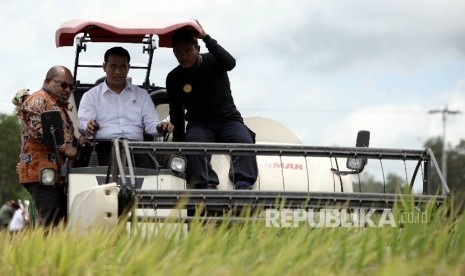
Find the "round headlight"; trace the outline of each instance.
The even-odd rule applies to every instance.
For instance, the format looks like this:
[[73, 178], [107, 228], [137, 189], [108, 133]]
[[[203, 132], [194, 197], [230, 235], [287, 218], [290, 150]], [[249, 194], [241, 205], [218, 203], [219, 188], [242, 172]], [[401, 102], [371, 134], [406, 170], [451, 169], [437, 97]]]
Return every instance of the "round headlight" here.
[[169, 161], [169, 168], [174, 171], [181, 173], [182, 173], [185, 171], [186, 167], [186, 161], [183, 157], [179, 156], [172, 156]]
[[50, 168], [46, 168], [41, 170], [40, 178], [41, 184], [46, 185], [53, 185], [55, 184], [56, 174], [55, 170]]

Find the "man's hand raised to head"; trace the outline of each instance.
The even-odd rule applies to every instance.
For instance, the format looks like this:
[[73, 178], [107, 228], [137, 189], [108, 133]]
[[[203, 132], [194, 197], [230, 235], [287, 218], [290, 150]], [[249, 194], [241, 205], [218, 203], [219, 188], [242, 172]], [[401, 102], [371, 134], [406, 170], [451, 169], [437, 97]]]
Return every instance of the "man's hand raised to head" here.
[[201, 29], [201, 32], [200, 33], [196, 33], [197, 38], [202, 39], [204, 39], [207, 34], [203, 28], [202, 26], [197, 19], [194, 19]]

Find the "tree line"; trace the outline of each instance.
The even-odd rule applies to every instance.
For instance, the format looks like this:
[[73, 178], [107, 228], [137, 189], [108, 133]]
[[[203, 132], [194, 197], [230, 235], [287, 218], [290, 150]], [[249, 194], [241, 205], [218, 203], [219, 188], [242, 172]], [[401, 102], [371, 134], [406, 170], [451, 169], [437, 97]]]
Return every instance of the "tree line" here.
[[16, 165], [19, 161], [20, 145], [20, 125], [16, 116], [3, 114], [0, 113], [0, 133], [2, 133], [2, 137], [0, 141], [0, 204], [2, 204], [8, 199], [27, 198], [27, 193], [18, 182], [18, 176], [16, 172]]

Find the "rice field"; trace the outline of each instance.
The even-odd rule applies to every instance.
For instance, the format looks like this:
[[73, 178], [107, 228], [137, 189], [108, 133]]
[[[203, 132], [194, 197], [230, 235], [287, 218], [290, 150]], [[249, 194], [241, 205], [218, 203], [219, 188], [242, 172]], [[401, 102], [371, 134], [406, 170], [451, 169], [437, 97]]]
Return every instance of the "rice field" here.
[[[157, 223], [158, 234], [149, 235], [143, 225], [135, 225], [130, 231], [124, 223], [113, 229], [93, 229], [83, 233], [70, 229], [57, 228], [44, 237], [43, 229], [32, 229], [12, 236], [7, 232], [0, 232], [0, 275], [285, 275], [465, 275], [465, 223], [462, 215], [447, 207], [434, 208], [434, 203], [425, 208], [428, 221], [415, 221], [382, 227], [312, 227], [306, 222], [300, 223], [298, 227], [273, 227], [263, 222], [223, 223], [219, 224], [194, 221], [190, 223], [188, 233], [184, 234], [181, 228], [174, 230]], [[412, 210], [407, 203], [396, 208], [393, 213], [397, 223], [406, 210]]]

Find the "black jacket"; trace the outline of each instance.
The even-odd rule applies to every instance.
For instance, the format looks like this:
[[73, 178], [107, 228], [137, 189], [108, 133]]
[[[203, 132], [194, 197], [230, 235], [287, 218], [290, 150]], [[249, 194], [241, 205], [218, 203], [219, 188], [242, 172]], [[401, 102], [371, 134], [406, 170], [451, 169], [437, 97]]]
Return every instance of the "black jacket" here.
[[200, 55], [195, 66], [185, 69], [180, 66], [175, 67], [167, 76], [166, 87], [170, 102], [170, 118], [171, 122], [174, 126], [173, 141], [183, 141], [185, 133], [185, 121], [192, 123], [203, 122], [214, 119], [234, 120], [243, 122], [242, 116], [235, 106], [230, 87], [230, 83], [227, 71], [231, 70], [235, 67], [236, 63], [235, 59], [211, 37], [208, 35], [203, 39], [209, 52], [205, 54]]

